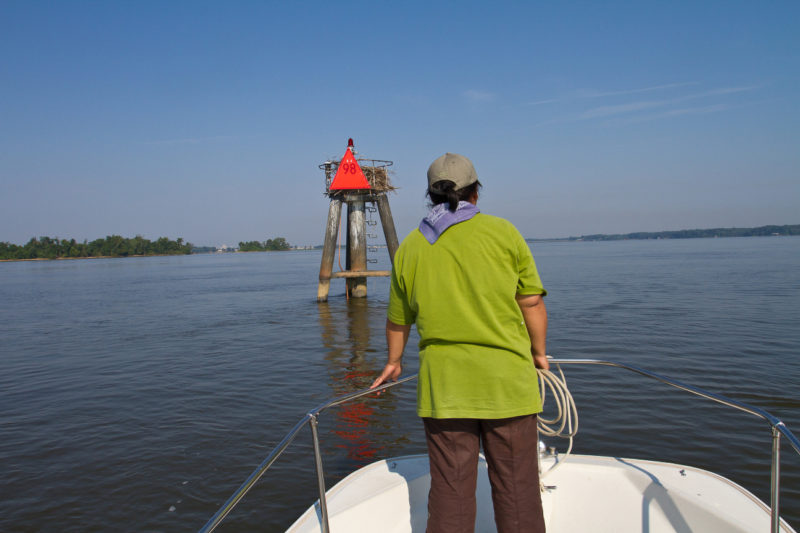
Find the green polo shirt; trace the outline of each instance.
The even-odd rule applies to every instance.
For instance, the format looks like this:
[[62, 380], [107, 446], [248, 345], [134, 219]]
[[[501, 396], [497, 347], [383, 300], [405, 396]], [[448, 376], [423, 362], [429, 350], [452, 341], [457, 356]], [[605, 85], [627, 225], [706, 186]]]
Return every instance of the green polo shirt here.
[[473, 218], [450, 227], [431, 245], [417, 229], [408, 235], [394, 257], [388, 312], [389, 320], [400, 325], [416, 324], [420, 339], [419, 349], [420, 367], [417, 389], [417, 412], [420, 417], [498, 419], [541, 412], [541, 405], [536, 372], [530, 351], [530, 341], [521, 312], [515, 299], [516, 295], [546, 294], [527, 243], [510, 222], [500, 218], [478, 213]]

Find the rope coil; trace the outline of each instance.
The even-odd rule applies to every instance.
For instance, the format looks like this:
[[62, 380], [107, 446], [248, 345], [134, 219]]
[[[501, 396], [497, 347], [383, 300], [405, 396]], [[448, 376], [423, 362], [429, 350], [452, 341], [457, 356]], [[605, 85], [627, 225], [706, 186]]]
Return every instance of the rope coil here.
[[573, 444], [573, 438], [578, 432], [578, 417], [576, 405], [566, 383], [566, 379], [560, 366], [556, 364], [558, 375], [548, 370], [537, 369], [543, 406], [545, 405], [548, 388], [556, 404], [556, 413], [553, 419], [544, 418], [540, 412], [538, 419], [538, 429], [541, 435], [569, 439], [568, 448], [562, 459], [557, 461], [546, 472], [540, 473], [542, 479], [564, 462], [571, 452]]

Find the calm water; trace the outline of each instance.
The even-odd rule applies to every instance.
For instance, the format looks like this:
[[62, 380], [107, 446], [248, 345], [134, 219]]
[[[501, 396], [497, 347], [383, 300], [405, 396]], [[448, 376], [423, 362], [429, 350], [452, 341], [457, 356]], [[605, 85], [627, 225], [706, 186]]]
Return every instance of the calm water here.
[[[343, 280], [334, 280], [329, 304], [315, 303], [319, 252], [297, 252], [0, 264], [0, 531], [194, 531], [203, 525], [307, 409], [335, 395], [366, 387], [385, 362], [383, 330], [388, 280], [370, 279], [368, 300], [345, 302]], [[604, 358], [635, 364], [767, 409], [800, 435], [800, 237], [535, 244], [533, 252], [549, 294], [549, 353], [562, 358]], [[574, 452], [653, 458], [695, 465], [730, 477], [768, 501], [770, 433], [767, 426], [754, 417], [711, 404], [615, 369], [569, 367], [566, 374], [580, 413], [580, 428]], [[321, 421], [328, 486], [356, 467], [392, 455], [425, 452], [421, 425], [414, 415], [414, 386], [330, 412]], [[309, 434], [305, 432], [228, 519], [221, 531], [282, 531], [316, 498]], [[784, 445], [783, 516], [800, 528], [800, 458]], [[406, 353], [406, 373], [416, 373], [415, 347]], [[387, 268], [384, 249], [375, 268]]]

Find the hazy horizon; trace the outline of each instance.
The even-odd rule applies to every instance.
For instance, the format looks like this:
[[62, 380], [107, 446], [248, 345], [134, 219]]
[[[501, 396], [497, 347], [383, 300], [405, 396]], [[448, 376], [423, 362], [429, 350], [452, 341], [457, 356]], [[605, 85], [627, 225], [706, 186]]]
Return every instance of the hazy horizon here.
[[[607, 234], [603, 233], [597, 234], [564, 235], [556, 237], [533, 237], [522, 235], [527, 240], [551, 240], [570, 239], [598, 235], [624, 235], [638, 233], [652, 233], [669, 232], [692, 231], [706, 231], [718, 229], [754, 229], [767, 226], [791, 226], [800, 224], [764, 224], [766, 225], [751, 227], [725, 227], [703, 228], [688, 228], [657, 230], [650, 232], [632, 231], [616, 234]], [[214, 244], [204, 243], [194, 243], [185, 239], [183, 240], [189, 242], [195, 247], [213, 247], [220, 248], [225, 245], [228, 248], [235, 248], [241, 242], [247, 242], [243, 240], [229, 243]], [[71, 239], [74, 237], [66, 236], [58, 236], [50, 235], [48, 236], [38, 236], [32, 237], [23, 242], [9, 243], [12, 244], [23, 245], [28, 242], [33, 238], [49, 237], [63, 239]], [[323, 243], [321, 239], [319, 243], [308, 243], [302, 244], [289, 241], [289, 244], [293, 247], [322, 246]], [[278, 235], [271, 235], [262, 239], [249, 239], [264, 242], [265, 240], [282, 236]], [[379, 233], [380, 241], [376, 246], [386, 246], [381, 233]], [[142, 235], [145, 239], [154, 240], [162, 236], [162, 235], [151, 237]], [[91, 241], [95, 239], [75, 239], [78, 242]], [[131, 238], [136, 236], [122, 235], [122, 237]], [[346, 245], [340, 242], [339, 245], [344, 248]], [[95, 237], [101, 239], [109, 235]]]

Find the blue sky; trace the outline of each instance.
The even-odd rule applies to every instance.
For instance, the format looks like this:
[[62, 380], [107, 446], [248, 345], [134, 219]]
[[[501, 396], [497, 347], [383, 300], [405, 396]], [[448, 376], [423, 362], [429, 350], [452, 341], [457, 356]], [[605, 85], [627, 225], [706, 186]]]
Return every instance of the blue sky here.
[[111, 234], [180, 237], [202, 246], [285, 236], [292, 244], [321, 244], [327, 208], [320, 162], [342, 156], [349, 136], [362, 156], [394, 161], [396, 193], [389, 198], [401, 239], [425, 214], [425, 173], [431, 161], [448, 150], [472, 158], [484, 187], [479, 208], [513, 221], [526, 237], [557, 237], [583, 234], [800, 223], [800, 5], [796, 2], [352, 2], [43, 2], [2, 0], [0, 10], [0, 241], [21, 243], [40, 235], [89, 240]]

